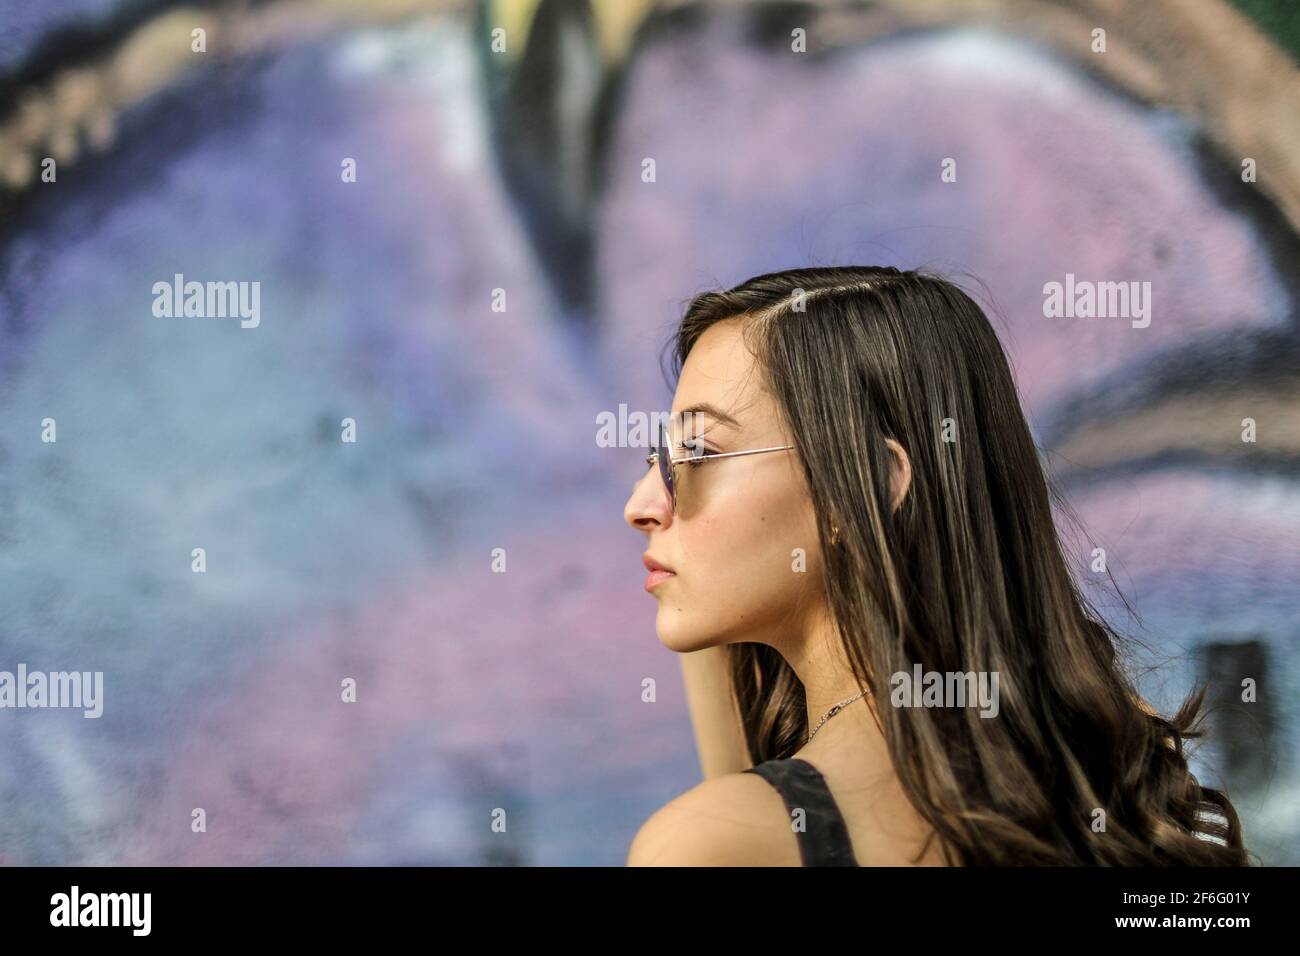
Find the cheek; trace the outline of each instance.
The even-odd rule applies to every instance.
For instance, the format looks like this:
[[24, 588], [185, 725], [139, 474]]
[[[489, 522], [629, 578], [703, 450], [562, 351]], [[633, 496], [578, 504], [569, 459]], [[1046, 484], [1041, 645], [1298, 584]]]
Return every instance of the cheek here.
[[773, 615], [789, 613], [791, 605], [819, 583], [820, 566], [814, 516], [808, 499], [788, 484], [764, 488], [757, 481], [745, 484], [711, 501], [709, 510], [679, 528], [685, 568], [689, 570], [687, 584], [693, 594], [733, 620], [754, 621]]

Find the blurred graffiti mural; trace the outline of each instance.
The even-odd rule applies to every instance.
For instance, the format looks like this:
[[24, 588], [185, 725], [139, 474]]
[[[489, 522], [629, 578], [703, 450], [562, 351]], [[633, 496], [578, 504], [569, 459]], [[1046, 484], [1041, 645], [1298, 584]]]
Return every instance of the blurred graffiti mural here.
[[[1264, 862], [1300, 864], [1300, 237], [1300, 25], [1262, 4], [1016, 0], [820, 4], [340, 0], [195, 3], [62, 0], [0, 9], [0, 669], [103, 672], [103, 711], [0, 711], [0, 862], [7, 864], [619, 864], [639, 823], [699, 778], [676, 657], [656, 641], [637, 540], [621, 513], [646, 451], [596, 443], [601, 412], [669, 407], [658, 351], [689, 295], [775, 268], [853, 262], [938, 268], [973, 289], [1002, 331], [1044, 459], [1079, 520], [1061, 524], [1084, 586], [1148, 651], [1133, 663], [1149, 700], [1166, 711], [1198, 680], [1211, 682], [1212, 732], [1195, 765], [1204, 783], [1226, 785]], [[1148, 323], [1044, 312], [1044, 286], [1067, 279], [1148, 282]], [[183, 281], [258, 284], [256, 327], [222, 307], [223, 289], [187, 310]], [[1089, 570], [1097, 547], [1139, 619]], [[176, 283], [167, 316], [155, 311], [155, 283]], [[1241, 702], [1240, 675], [1256, 679], [1258, 702]], [[488, 826], [496, 808], [510, 809], [507, 833]]]

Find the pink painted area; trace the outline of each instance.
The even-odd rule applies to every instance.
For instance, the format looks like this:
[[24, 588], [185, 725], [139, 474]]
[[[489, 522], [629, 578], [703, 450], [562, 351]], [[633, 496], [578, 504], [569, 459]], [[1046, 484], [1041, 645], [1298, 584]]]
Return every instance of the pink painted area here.
[[1122, 589], [1149, 614], [1166, 614], [1197, 621], [1198, 633], [1220, 628], [1232, 633], [1290, 628], [1300, 567], [1300, 499], [1291, 483], [1278, 477], [1251, 478], [1186, 470], [1156, 473], [1115, 482], [1101, 482], [1070, 496], [1090, 538], [1090, 544], [1064, 533], [1078, 561], [1090, 560], [1091, 547], [1105, 547], [1108, 566]]
[[[631, 74], [627, 107], [614, 147], [612, 188], [602, 212], [600, 252], [610, 324], [608, 350], [641, 403], [663, 391], [658, 375], [638, 361], [679, 315], [682, 296], [775, 269], [821, 262], [933, 266], [978, 291], [960, 272], [971, 272], [987, 284], [1011, 334], [1003, 335], [1030, 412], [1070, 387], [1086, 384], [1142, 355], [1183, 344], [1215, 330], [1281, 325], [1287, 302], [1250, 224], [1209, 195], [1188, 148], [1169, 125], [1087, 81], [1062, 64], [998, 38], [926, 36], [865, 48], [825, 66], [781, 51], [757, 53], [706, 28], [646, 52]], [[1067, 271], [1084, 281], [1150, 281], [1154, 314], [1149, 328], [1133, 328], [1128, 318], [1048, 319], [1043, 316], [1044, 283], [1064, 280]], [[646, 155], [657, 160], [658, 182], [642, 183], [640, 161]], [[941, 161], [957, 160], [957, 182], [940, 181]]]

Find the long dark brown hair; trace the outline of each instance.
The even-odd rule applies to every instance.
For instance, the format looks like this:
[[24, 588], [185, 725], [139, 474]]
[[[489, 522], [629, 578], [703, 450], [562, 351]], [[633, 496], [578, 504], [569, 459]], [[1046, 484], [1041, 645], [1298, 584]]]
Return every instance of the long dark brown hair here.
[[[1145, 709], [1116, 649], [1124, 640], [1077, 588], [1053, 521], [1051, 502], [1064, 503], [1043, 470], [1002, 345], [984, 312], [968, 294], [939, 275], [882, 266], [794, 269], [757, 276], [725, 291], [710, 291], [692, 298], [672, 342], [675, 377], [704, 329], [723, 319], [741, 318], [744, 334], [796, 445], [816, 515], [829, 607], [860, 687], [882, 702], [890, 699], [890, 676], [921, 663], [926, 671], [999, 674], [1000, 714], [989, 720], [970, 707], [877, 707], [882, 731], [900, 782], [919, 813], [932, 825], [949, 864], [1248, 865], [1238, 816], [1225, 793], [1200, 785], [1189, 769], [1183, 741], [1199, 736], [1205, 686], [1191, 694], [1171, 720]], [[779, 652], [763, 643], [730, 644], [733, 688], [754, 763], [797, 752], [808, 732], [803, 686]], [[912, 460], [912, 486], [896, 511], [891, 510], [888, 437], [901, 444]]]

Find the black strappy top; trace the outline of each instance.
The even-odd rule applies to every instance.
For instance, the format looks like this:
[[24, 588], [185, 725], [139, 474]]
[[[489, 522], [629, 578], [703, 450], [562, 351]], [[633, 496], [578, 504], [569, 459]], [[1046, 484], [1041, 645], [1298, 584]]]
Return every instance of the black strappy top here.
[[858, 866], [844, 819], [821, 773], [807, 761], [793, 757], [766, 761], [746, 770], [762, 777], [780, 793], [789, 812], [803, 808], [805, 830], [796, 832], [803, 866]]

